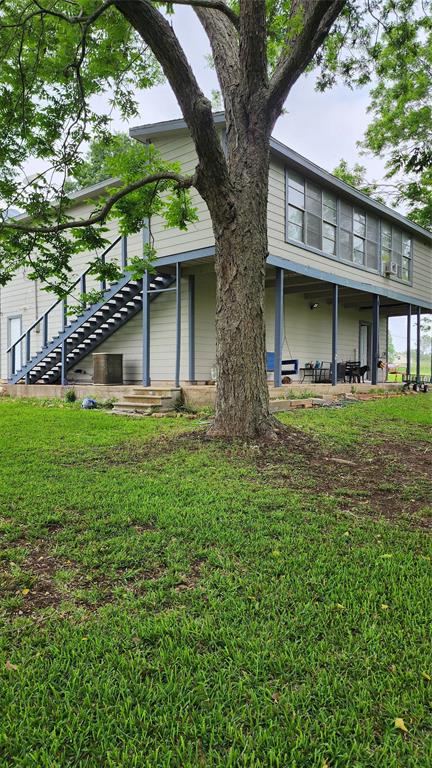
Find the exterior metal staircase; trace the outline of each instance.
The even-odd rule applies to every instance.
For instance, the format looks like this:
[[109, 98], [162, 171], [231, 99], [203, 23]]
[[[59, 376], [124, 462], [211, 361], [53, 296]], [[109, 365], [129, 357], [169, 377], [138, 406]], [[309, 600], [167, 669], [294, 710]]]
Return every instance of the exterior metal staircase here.
[[[107, 288], [106, 283], [101, 283], [102, 299], [86, 308], [68, 323], [67, 318], [67, 300], [58, 300], [25, 331], [7, 350], [10, 356], [10, 383], [43, 384], [67, 383], [67, 371], [74, 366], [132, 318], [142, 309], [143, 286], [144, 282], [133, 280], [131, 273], [126, 271], [121, 279]], [[175, 280], [175, 275], [167, 275], [156, 272], [150, 278], [148, 290], [150, 301], [154, 300], [160, 293], [170, 289]], [[62, 329], [54, 338], [48, 339], [49, 315], [61, 305], [63, 321]], [[42, 348], [32, 356], [30, 352], [31, 348], [31, 334], [39, 325], [42, 329]], [[100, 257], [104, 260], [109, 251], [122, 240], [122, 267], [126, 269], [127, 251], [126, 239], [118, 237]], [[71, 291], [79, 285], [81, 294], [86, 292], [87, 269], [71, 287]], [[18, 345], [24, 346], [24, 363], [17, 369], [16, 362]]]

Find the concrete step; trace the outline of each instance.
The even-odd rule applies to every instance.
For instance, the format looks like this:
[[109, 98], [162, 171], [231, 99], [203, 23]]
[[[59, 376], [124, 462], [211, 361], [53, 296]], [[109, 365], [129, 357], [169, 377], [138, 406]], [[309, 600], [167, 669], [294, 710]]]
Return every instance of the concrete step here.
[[138, 386], [133, 388], [133, 393], [138, 395], [147, 396], [165, 396], [178, 397], [181, 391], [181, 388], [159, 386], [161, 387], [151, 387]]
[[126, 401], [119, 401], [114, 404], [113, 410], [114, 412], [129, 413], [139, 412], [140, 413], [146, 413], [150, 414], [159, 409], [157, 406], [152, 406], [148, 404], [142, 403], [133, 403]]
[[168, 387], [137, 387], [133, 389], [132, 394], [126, 396], [122, 401], [115, 404], [114, 411], [118, 413], [137, 412], [145, 413], [162, 412], [173, 410], [180, 393], [180, 389]]
[[149, 395], [131, 394], [126, 397], [128, 402], [137, 403], [147, 403], [153, 405], [161, 405], [165, 402], [169, 403], [173, 402], [173, 398], [169, 395]]

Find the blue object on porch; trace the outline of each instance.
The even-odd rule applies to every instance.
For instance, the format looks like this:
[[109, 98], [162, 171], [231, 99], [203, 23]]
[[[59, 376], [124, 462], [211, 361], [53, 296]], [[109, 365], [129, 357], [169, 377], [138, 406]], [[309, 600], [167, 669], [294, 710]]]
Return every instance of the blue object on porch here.
[[[282, 366], [281, 375], [297, 375], [299, 368], [299, 359], [285, 359], [280, 361]], [[269, 372], [274, 372], [275, 360], [275, 352], [266, 352], [266, 370]], [[286, 370], [283, 369], [284, 366], [292, 366], [292, 369]]]
[[266, 370], [269, 372], [274, 372], [275, 353], [273, 352], [267, 352], [266, 355]]
[[84, 409], [94, 409], [98, 406], [95, 400], [87, 397], [88, 398], [84, 398], [83, 402], [81, 407]]

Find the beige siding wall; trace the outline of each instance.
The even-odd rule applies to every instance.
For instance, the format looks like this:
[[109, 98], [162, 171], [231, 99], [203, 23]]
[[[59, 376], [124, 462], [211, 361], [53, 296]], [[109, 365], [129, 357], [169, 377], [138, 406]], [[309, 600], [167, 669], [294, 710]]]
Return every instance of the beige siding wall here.
[[[206, 205], [196, 190], [191, 190], [192, 202], [196, 206], [199, 219], [196, 223], [189, 225], [187, 232], [176, 229], [166, 229], [163, 218], [153, 217], [151, 228], [158, 257], [208, 247], [214, 243], [214, 238], [210, 216]], [[197, 163], [197, 158], [192, 140], [185, 134], [175, 135], [156, 136], [153, 143], [166, 160], [180, 162], [182, 173], [186, 175], [193, 174]]]

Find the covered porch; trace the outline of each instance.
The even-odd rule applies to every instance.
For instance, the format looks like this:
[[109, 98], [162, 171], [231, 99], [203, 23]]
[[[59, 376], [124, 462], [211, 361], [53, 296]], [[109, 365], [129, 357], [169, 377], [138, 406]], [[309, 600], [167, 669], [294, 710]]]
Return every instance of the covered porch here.
[[[273, 382], [275, 388], [283, 387], [285, 375], [291, 378], [290, 371], [295, 371], [299, 380], [295, 384], [305, 384], [315, 387], [330, 384], [333, 389], [347, 383], [360, 385], [366, 382], [370, 385], [387, 384], [388, 340], [388, 319], [392, 316], [406, 316], [407, 369], [405, 377], [421, 381], [420, 358], [421, 315], [427, 310], [406, 300], [404, 296], [391, 295], [390, 291], [380, 291], [369, 285], [362, 285], [325, 273], [317, 276], [314, 270], [287, 267], [284, 259], [279, 259], [269, 256], [268, 263], [274, 266], [274, 275], [265, 283], [275, 291]], [[327, 358], [301, 362], [295, 357], [286, 358], [286, 349], [284, 345], [286, 308], [295, 296], [301, 296], [308, 305], [310, 312], [318, 311], [324, 307], [330, 312], [331, 318]], [[343, 313], [352, 309], [358, 316], [358, 338], [353, 350], [353, 356], [347, 355], [346, 345], [340, 343]], [[412, 330], [412, 319], [415, 315], [416, 321], [416, 362], [414, 371], [411, 364]]]

